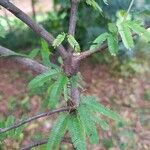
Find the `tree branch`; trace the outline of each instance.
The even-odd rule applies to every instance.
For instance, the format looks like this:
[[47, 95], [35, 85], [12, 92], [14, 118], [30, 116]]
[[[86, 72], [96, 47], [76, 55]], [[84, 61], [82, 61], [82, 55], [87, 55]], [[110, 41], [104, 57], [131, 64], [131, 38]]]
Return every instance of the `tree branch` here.
[[69, 25], [69, 29], [68, 33], [72, 35], [73, 36], [74, 36], [76, 27], [77, 15], [78, 5], [80, 0], [71, 0], [71, 9], [70, 18]]
[[[99, 52], [103, 51], [108, 48], [108, 45], [106, 43], [104, 44], [99, 48], [94, 49], [90, 50], [87, 50], [83, 52], [82, 51], [80, 55], [76, 57], [76, 60], [81, 61], [81, 60], [86, 58], [97, 52]], [[145, 27], [146, 29], [150, 28], [150, 25], [148, 25]], [[132, 35], [133, 37], [137, 35], [138, 34], [134, 33]], [[119, 43], [123, 41], [121, 40], [123, 39], [119, 38]]]
[[28, 58], [21, 57], [15, 56], [15, 54], [16, 53], [4, 47], [0, 46], [0, 55], [3, 56], [9, 56], [14, 55], [14, 56], [10, 58], [17, 62], [25, 66], [38, 73], [43, 73], [51, 69], [49, 69], [49, 68], [39, 63], [38, 62]]
[[[34, 143], [26, 147], [20, 149], [23, 150], [31, 150], [32, 148], [46, 144], [47, 144], [48, 140], [47, 138], [46, 140], [40, 141], [36, 143]], [[71, 138], [64, 138], [63, 137], [62, 142], [67, 143], [68, 143], [72, 144], [71, 140], [69, 139]]]
[[[26, 14], [21, 10], [14, 5], [10, 2], [8, 1], [10, 0], [0, 0], [0, 5], [7, 9], [9, 11], [13, 14], [18, 18], [21, 20], [27, 25], [35, 32], [41, 37], [45, 39], [50, 45], [53, 43], [54, 39], [54, 37], [42, 27], [36, 23]], [[60, 54], [63, 58], [64, 60], [67, 56], [67, 52], [63, 46], [61, 45], [56, 49], [58, 50]]]
[[39, 114], [25, 120], [15, 124], [15, 125], [8, 127], [4, 128], [0, 128], [0, 134], [8, 131], [19, 127], [20, 126], [21, 126], [35, 120], [43, 117], [49, 116], [53, 114], [62, 112], [67, 111], [69, 111], [71, 109], [68, 107], [64, 108], [61, 108], [54, 110]]
[[[80, 0], [71, 0], [71, 9], [70, 13], [69, 26], [68, 34], [71, 34], [73, 37], [75, 34], [76, 25], [77, 19], [77, 15], [78, 7]], [[71, 52], [73, 52], [73, 48], [69, 45], [68, 47], [68, 51]]]

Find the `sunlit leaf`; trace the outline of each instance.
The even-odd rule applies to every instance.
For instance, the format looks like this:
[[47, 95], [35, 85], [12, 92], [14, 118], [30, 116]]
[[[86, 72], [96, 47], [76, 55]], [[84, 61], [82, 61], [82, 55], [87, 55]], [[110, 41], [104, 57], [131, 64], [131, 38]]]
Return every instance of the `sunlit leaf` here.
[[53, 42], [53, 47], [55, 48], [59, 46], [64, 40], [66, 36], [67, 35], [63, 32], [64, 33], [59, 34]]
[[80, 52], [80, 46], [78, 42], [76, 40], [72, 35], [68, 35], [67, 38], [67, 39], [69, 43], [72, 47], [76, 53]]

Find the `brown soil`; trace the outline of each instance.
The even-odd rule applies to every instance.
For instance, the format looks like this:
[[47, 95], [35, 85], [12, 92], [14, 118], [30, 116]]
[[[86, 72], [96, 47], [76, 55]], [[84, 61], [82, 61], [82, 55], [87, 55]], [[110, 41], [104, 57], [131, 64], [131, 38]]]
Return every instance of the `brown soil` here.
[[[120, 113], [123, 117], [128, 123], [128, 126], [122, 129], [135, 133], [135, 138], [131, 140], [132, 139], [123, 135], [119, 137], [118, 132], [122, 132], [119, 129], [115, 128], [114, 122], [110, 122], [113, 129], [108, 132], [104, 132], [100, 131], [101, 138], [105, 138], [118, 137], [120, 141], [126, 141], [128, 144], [128, 149], [131, 150], [137, 149], [142, 150], [149, 150], [150, 146], [149, 144], [150, 138], [150, 128], [147, 123], [149, 118], [150, 112], [150, 101], [144, 99], [144, 92], [150, 89], [150, 82], [149, 77], [150, 75], [146, 75], [141, 77], [137, 75], [131, 78], [124, 78], [120, 76], [115, 77], [111, 73], [108, 66], [102, 65], [92, 65], [87, 62], [82, 65], [82, 73], [86, 82], [85, 89], [84, 88], [85, 93], [95, 95], [99, 97], [101, 102], [108, 107]], [[10, 102], [13, 97], [20, 101], [26, 97], [28, 97], [27, 91], [27, 83], [31, 77], [32, 72], [21, 66], [15, 63], [10, 60], [2, 60], [1, 58], [0, 63], [0, 117], [10, 115]], [[28, 134], [28, 132], [34, 133], [37, 129], [47, 134], [49, 129], [53, 125], [52, 120], [47, 124], [43, 124], [43, 120], [39, 120], [37, 126], [37, 123], [30, 124], [26, 130], [27, 137], [24, 140], [23, 145], [31, 142], [31, 138]], [[28, 114], [33, 115], [40, 111], [41, 98], [37, 96], [32, 96], [29, 103], [31, 108]], [[13, 113], [16, 116], [20, 117], [27, 112], [18, 106], [17, 109], [19, 110], [14, 110]], [[107, 150], [102, 143], [101, 145], [89, 147], [89, 149], [98, 150]], [[114, 150], [119, 150], [117, 143], [114, 146]], [[141, 120], [143, 119], [147, 120], [143, 123]], [[9, 146], [10, 142], [6, 141], [7, 143]], [[47, 127], [43, 129], [43, 125]]]

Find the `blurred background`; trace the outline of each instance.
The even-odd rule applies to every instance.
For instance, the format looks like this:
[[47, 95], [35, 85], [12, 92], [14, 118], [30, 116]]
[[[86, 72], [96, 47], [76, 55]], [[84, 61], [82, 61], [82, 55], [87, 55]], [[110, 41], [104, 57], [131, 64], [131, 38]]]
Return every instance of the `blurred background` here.
[[[150, 43], [148, 43], [141, 38], [135, 37], [136, 45], [132, 51], [128, 51], [121, 43], [118, 57], [113, 57], [106, 51], [102, 53], [98, 53], [83, 62], [80, 70], [84, 80], [84, 93], [87, 94], [95, 95], [99, 98], [101, 103], [120, 113], [128, 123], [126, 126], [117, 125], [113, 122], [109, 120], [111, 127], [110, 131], [105, 132], [99, 129], [100, 138], [101, 140], [99, 145], [89, 145], [89, 149], [98, 150], [150, 150], [150, 77]], [[34, 115], [39, 112], [44, 110], [46, 106], [45, 89], [44, 87], [35, 91], [29, 91], [27, 87], [28, 82], [37, 74], [7, 58], [0, 58], [0, 121], [5, 120], [9, 115], [13, 115], [20, 119], [24, 117]], [[84, 0], [79, 5], [78, 20], [76, 34], [76, 38], [81, 45], [82, 49], [84, 50], [88, 49], [93, 40], [100, 34], [107, 31], [107, 23], [116, 21], [116, 12], [123, 9], [127, 10], [131, 0], [108, 0], [109, 5], [103, 4], [102, 0], [97, 0], [104, 11], [102, 15], [85, 4]], [[37, 60], [42, 63], [41, 51], [43, 48], [43, 44], [41, 44], [41, 38], [37, 36], [34, 32], [18, 19], [2, 7], [0, 7], [0, 45], [11, 49], [16, 52], [23, 53]], [[28, 14], [37, 22], [51, 32], [55, 36], [62, 32], [67, 32], [70, 9], [70, 0], [12, 0], [12, 2], [22, 10]], [[5, 134], [3, 143], [0, 139], [0, 150], [6, 149], [13, 150], [17, 149], [21, 146], [27, 145], [32, 142], [46, 138], [53, 124], [53, 120], [58, 116], [51, 117], [48, 119], [40, 119], [31, 123], [25, 127], [24, 132], [19, 135], [20, 139], [9, 137]], [[150, 24], [150, 0], [136, 0], [131, 11], [132, 16], [137, 20], [142, 21], [146, 25]], [[50, 59], [57, 64], [57, 54], [53, 48], [54, 47], [49, 47]], [[63, 150], [72, 149], [68, 145], [64, 144], [59, 148]], [[37, 148], [37, 150], [45, 150], [44, 146]]]

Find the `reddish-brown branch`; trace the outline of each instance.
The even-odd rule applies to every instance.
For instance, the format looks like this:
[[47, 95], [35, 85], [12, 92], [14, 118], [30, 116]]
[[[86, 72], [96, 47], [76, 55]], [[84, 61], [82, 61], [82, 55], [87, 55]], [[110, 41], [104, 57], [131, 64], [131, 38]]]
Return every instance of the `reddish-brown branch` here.
[[[71, 34], [73, 37], [75, 35], [75, 31], [76, 27], [77, 17], [78, 7], [80, 0], [71, 0], [71, 9], [70, 13], [69, 26], [68, 34]], [[72, 53], [73, 51], [73, 49], [69, 44], [68, 48], [68, 52]]]
[[80, 0], [71, 0], [71, 9], [70, 18], [69, 25], [69, 29], [68, 33], [74, 36], [76, 27], [77, 16], [78, 6]]
[[0, 134], [8, 131], [19, 127], [23, 125], [33, 121], [40, 118], [52, 115], [53, 114], [62, 112], [67, 111], [69, 111], [71, 109], [68, 107], [64, 108], [62, 108], [50, 111], [36, 115], [25, 120], [15, 124], [15, 125], [8, 127], [4, 128], [0, 128]]
[[[41, 64], [34, 60], [28, 58], [22, 57], [20, 57], [16, 56], [15, 57], [15, 52], [11, 51], [11, 50], [4, 47], [0, 46], [0, 56], [11, 56], [10, 58], [15, 61], [18, 62], [18, 63], [23, 65], [34, 71], [38, 73], [43, 73], [50, 70], [49, 68]], [[14, 55], [14, 56], [13, 56], [12, 55]]]
[[[7, 9], [9, 11], [22, 21], [27, 25], [36, 33], [46, 40], [50, 45], [53, 43], [54, 39], [54, 37], [41, 26], [36, 23], [26, 14], [21, 10], [14, 5], [10, 2], [7, 0], [0, 0], [0, 5]], [[67, 52], [63, 46], [61, 44], [57, 49], [61, 55], [64, 59], [67, 57]]]
[[[77, 17], [78, 7], [80, 0], [71, 0], [71, 10], [70, 14], [69, 27], [68, 33], [72, 35], [73, 36], [75, 35], [75, 31], [76, 27]], [[79, 67], [79, 63], [75, 60], [73, 56], [72, 55], [73, 49], [69, 44], [68, 51], [70, 54], [70, 58], [68, 58], [68, 59], [65, 63], [66, 67], [65, 65], [65, 70], [69, 76], [71, 76], [76, 75], [76, 74], [78, 71]], [[78, 89], [79, 88], [73, 85], [75, 84], [72, 84], [71, 87], [71, 97], [72, 101], [71, 105], [72, 104], [74, 108], [78, 107], [80, 100], [80, 93]], [[71, 67], [67, 64], [70, 64], [71, 61]]]

